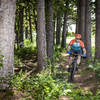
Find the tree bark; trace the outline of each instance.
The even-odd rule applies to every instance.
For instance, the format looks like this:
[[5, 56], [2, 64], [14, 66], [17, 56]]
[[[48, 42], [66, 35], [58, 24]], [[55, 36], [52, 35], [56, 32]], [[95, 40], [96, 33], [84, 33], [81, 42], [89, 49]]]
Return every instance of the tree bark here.
[[61, 15], [60, 17], [59, 12], [57, 12], [57, 20], [56, 33], [56, 45], [60, 45], [60, 41], [61, 29]]
[[55, 26], [55, 21], [53, 17], [54, 22], [53, 23], [54, 28], [53, 33], [53, 45], [57, 44], [55, 42], [56, 31], [55, 33], [55, 28], [56, 24]]
[[62, 43], [61, 45], [64, 49], [66, 46], [66, 38], [67, 26], [67, 12], [65, 12], [64, 15], [64, 22], [63, 26], [62, 39]]
[[80, 29], [79, 25], [80, 21], [80, 0], [77, 0], [77, 12], [76, 25], [76, 33], [79, 34], [80, 33]]
[[47, 36], [46, 34], [47, 38], [47, 53], [48, 59], [49, 57], [52, 61], [53, 55], [53, 35], [54, 31], [52, 30], [54, 30], [53, 23], [53, 11], [52, 4], [52, 0], [49, 0], [47, 6], [47, 21], [46, 26]]
[[95, 42], [95, 59], [100, 59], [100, 0], [96, 0], [96, 29]]
[[80, 16], [79, 20], [80, 18], [79, 25], [79, 34], [83, 35], [82, 36], [82, 39], [85, 43], [85, 35], [84, 37], [85, 31], [85, 4], [86, 6], [85, 0], [80, 0], [80, 4], [79, 2], [80, 6], [79, 4], [80, 10]]
[[90, 0], [86, 0], [86, 10], [85, 23], [85, 43], [87, 54], [87, 58], [91, 59], [92, 58], [91, 45], [91, 15], [90, 4]]
[[3, 68], [0, 68], [0, 77], [6, 77], [10, 74], [13, 74], [14, 72], [14, 44], [15, 34], [14, 30], [15, 22], [15, 16], [16, 4], [16, 0], [0, 0], [1, 5], [0, 6], [0, 54], [4, 56], [3, 61]]
[[[26, 24], [25, 30], [26, 28], [25, 35], [26, 40], [28, 37], [28, 27]], [[27, 8], [26, 7], [25, 12], [26, 22], [28, 18], [27, 17]], [[25, 23], [27, 24], [27, 22]]]
[[24, 14], [24, 8], [21, 6], [19, 6], [19, 11], [20, 9], [19, 16], [19, 46], [21, 49], [24, 45], [24, 39], [23, 32], [23, 28], [24, 18], [23, 20]]
[[44, 12], [45, 8], [44, 4], [45, 6], [45, 1], [43, 0], [37, 0], [37, 40], [38, 54], [38, 67], [41, 71], [46, 65], [46, 60], [45, 62], [47, 54], [46, 51], [46, 38], [45, 23], [45, 10]]
[[30, 32], [30, 36], [31, 42], [33, 42], [32, 33], [32, 28], [31, 15], [31, 8], [29, 6], [29, 20]]

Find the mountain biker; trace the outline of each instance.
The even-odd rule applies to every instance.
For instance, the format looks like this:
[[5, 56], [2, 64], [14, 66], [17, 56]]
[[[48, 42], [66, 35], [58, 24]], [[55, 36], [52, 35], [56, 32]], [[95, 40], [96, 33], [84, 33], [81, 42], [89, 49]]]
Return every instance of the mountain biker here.
[[[81, 39], [81, 34], [75, 34], [75, 39], [72, 39], [69, 44], [67, 48], [67, 52], [70, 53], [69, 60], [68, 64], [69, 62], [69, 67], [72, 63], [72, 62], [74, 54], [77, 54], [78, 56], [77, 63], [79, 66], [81, 59], [81, 57], [82, 53], [85, 58], [86, 54], [86, 50], [83, 42]], [[69, 50], [71, 51], [68, 51]]]

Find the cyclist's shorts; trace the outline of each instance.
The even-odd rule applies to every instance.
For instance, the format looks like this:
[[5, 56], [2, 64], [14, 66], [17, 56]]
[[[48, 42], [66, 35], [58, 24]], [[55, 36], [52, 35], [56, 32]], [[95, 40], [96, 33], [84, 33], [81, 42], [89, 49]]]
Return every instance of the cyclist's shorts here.
[[[81, 55], [82, 53], [82, 49], [80, 50], [75, 51], [71, 49], [70, 51], [76, 54], [77, 54]], [[73, 57], [74, 56], [71, 52], [70, 56]]]

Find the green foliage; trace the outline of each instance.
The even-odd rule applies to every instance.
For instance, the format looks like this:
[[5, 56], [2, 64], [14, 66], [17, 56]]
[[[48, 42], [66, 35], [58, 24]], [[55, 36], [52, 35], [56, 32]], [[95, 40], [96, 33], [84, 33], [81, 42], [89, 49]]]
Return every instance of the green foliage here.
[[12, 80], [11, 81], [13, 86], [15, 86], [18, 90], [22, 91], [23, 89], [27, 92], [26, 93], [24, 97], [26, 97], [22, 99], [24, 100], [30, 100], [32, 99], [27, 97], [31, 97], [30, 96], [36, 100], [53, 100], [51, 99], [59, 100], [57, 99], [61, 96], [68, 96], [72, 99], [70, 100], [99, 100], [100, 96], [99, 97], [100, 91], [97, 92], [96, 96], [93, 96], [92, 92], [86, 90], [82, 90], [82, 89], [77, 87], [73, 85], [68, 83], [66, 79], [60, 79], [56, 77], [53, 77], [55, 76], [50, 74], [49, 75], [48, 70], [44, 70], [44, 71], [33, 76], [24, 78], [26, 73], [24, 73], [21, 71], [20, 70], [19, 74], [13, 76]]
[[[18, 74], [14, 75], [11, 81], [12, 86], [16, 87], [19, 91], [25, 90], [26, 92], [25, 96], [24, 96], [23, 100], [31, 100], [33, 99], [29, 98], [30, 96], [36, 100], [53, 100], [51, 99], [59, 100], [57, 99], [61, 96], [68, 96], [72, 99], [70, 100], [99, 100], [100, 96], [99, 95], [100, 92], [98, 90], [97, 96], [93, 96], [92, 92], [84, 90], [80, 89], [82, 88], [77, 87], [72, 84], [67, 82], [67, 74], [65, 75], [61, 74], [63, 73], [58, 72], [58, 70], [55, 63], [56, 63], [58, 62], [62, 55], [61, 54], [62, 50], [63, 51], [65, 50], [60, 47], [61, 46], [56, 47], [55, 45], [54, 49], [55, 53], [54, 51], [54, 56], [55, 62], [54, 61], [52, 65], [52, 62], [48, 59], [47, 58], [48, 65], [48, 69], [44, 69], [42, 72], [35, 75], [33, 75], [26, 77], [25, 76], [27, 72], [24, 72], [24, 74], [21, 70]], [[56, 73], [52, 73], [52, 67], [53, 68], [54, 68], [53, 71]], [[98, 65], [99, 67], [98, 63], [96, 66]]]
[[[24, 47], [29, 48], [31, 47], [33, 51], [34, 50], [37, 49], [35, 48], [36, 46], [36, 44], [35, 40], [33, 44], [29, 39], [24, 39]], [[36, 40], [36, 35], [35, 37], [36, 34], [34, 32], [33, 36], [34, 35], [33, 39]]]
[[[94, 59], [95, 56], [95, 47], [93, 45], [92, 50], [92, 55]], [[93, 39], [92, 38], [92, 40], [93, 40]]]
[[2, 55], [0, 55], [0, 67], [3, 67], [3, 60], [4, 56]]
[[32, 47], [23, 47], [25, 48], [21, 48], [17, 50], [15, 50], [15, 54], [14, 59], [15, 57], [14, 64], [15, 68], [16, 67], [20, 66], [21, 67], [25, 65], [25, 60], [27, 60], [32, 59], [33, 55], [32, 57], [34, 50], [33, 52]]
[[14, 66], [16, 67], [20, 66], [21, 68], [24, 64], [19, 57], [15, 55], [14, 58]]
[[17, 87], [18, 90], [22, 90], [23, 88], [23, 82], [26, 80], [22, 80], [25, 75], [26, 72], [24, 72], [23, 74], [22, 69], [18, 74], [13, 76], [11, 80], [11, 85]]
[[74, 34], [76, 33], [72, 32], [68, 32], [68, 36], [70, 37], [74, 37]]
[[19, 58], [23, 58], [23, 59], [28, 57], [28, 59], [30, 59], [33, 53], [33, 51], [31, 47], [29, 48], [23, 47], [25, 48], [21, 48], [17, 51], [15, 51], [15, 53]]
[[92, 92], [85, 90], [79, 89], [75, 89], [77, 90], [73, 90], [71, 96], [72, 96], [74, 100], [91, 100], [88, 98], [91, 98], [92, 94], [93, 96]]
[[37, 53], [37, 47], [36, 49], [35, 44], [33, 44], [29, 41], [31, 40], [24, 40], [24, 47], [23, 48], [19, 48], [15, 50], [15, 66], [21, 65], [22, 66], [23, 65], [22, 60], [34, 59], [32, 57], [34, 56], [32, 55]]
[[53, 99], [57, 100], [57, 97], [58, 99], [60, 95], [64, 95], [66, 91], [64, 90], [66, 87], [67, 92], [69, 87], [71, 88], [72, 86], [68, 84], [67, 85], [67, 81], [62, 81], [62, 82], [59, 80], [53, 79], [53, 76], [47, 72], [49, 71], [47, 70], [44, 71], [40, 74], [38, 74], [34, 76], [30, 77], [26, 77], [24, 80], [23, 77], [25, 76], [25, 72], [24, 74], [21, 70], [18, 75], [14, 75], [11, 81], [12, 85], [16, 87], [17, 87], [18, 90], [22, 90], [25, 89], [29, 94], [29, 95], [34, 96], [32, 97], [36, 99], [34, 100], [49, 100]]
[[60, 56], [61, 58], [61, 54], [62, 48], [59, 46], [55, 46], [54, 49], [54, 56], [53, 54], [54, 58], [54, 62], [60, 61], [59, 60]]
[[96, 61], [94, 67], [94, 69], [96, 77], [99, 77], [100, 79], [100, 61]]
[[93, 65], [91, 61], [87, 61], [88, 67], [88, 69], [90, 69], [94, 71], [95, 72], [95, 76], [98, 78], [100, 78], [100, 61], [98, 60], [97, 59]]

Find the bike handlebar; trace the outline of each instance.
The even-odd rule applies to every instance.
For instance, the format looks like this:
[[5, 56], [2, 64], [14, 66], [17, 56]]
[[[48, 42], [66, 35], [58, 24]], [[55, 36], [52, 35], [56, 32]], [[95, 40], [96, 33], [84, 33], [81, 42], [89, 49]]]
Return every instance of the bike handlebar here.
[[77, 54], [73, 52], [69, 51], [67, 51], [68, 54], [72, 54], [76, 56], [83, 56], [81, 57], [86, 58], [86, 54]]

